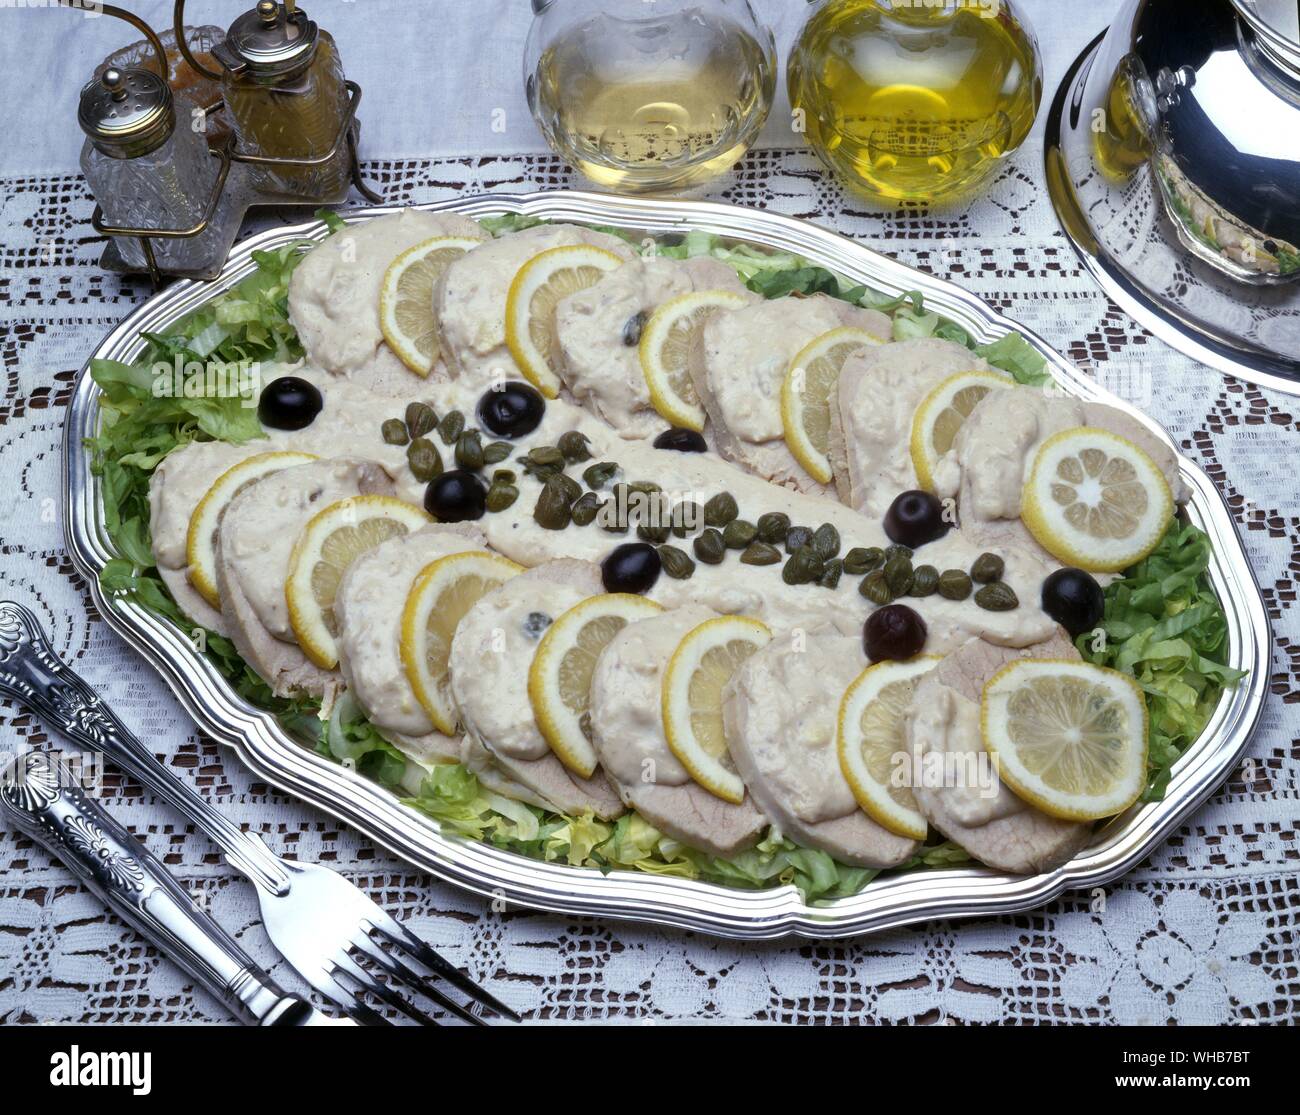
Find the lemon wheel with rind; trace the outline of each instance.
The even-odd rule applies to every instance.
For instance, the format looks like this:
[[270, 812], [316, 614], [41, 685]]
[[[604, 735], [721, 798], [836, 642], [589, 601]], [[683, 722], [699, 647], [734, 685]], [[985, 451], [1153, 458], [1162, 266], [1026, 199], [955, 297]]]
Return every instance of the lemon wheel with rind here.
[[439, 358], [438, 323], [434, 307], [434, 289], [441, 274], [451, 264], [482, 244], [481, 240], [458, 237], [435, 237], [414, 246], [399, 254], [387, 268], [380, 289], [379, 314], [381, 332], [389, 347], [409, 370], [422, 377], [429, 375]]

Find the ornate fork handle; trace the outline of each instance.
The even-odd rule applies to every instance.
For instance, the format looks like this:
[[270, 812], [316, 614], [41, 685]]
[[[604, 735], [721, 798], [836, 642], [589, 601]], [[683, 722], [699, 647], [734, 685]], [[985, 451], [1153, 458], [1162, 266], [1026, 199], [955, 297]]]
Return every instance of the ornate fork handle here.
[[18, 756], [6, 769], [0, 788], [0, 802], [19, 828], [50, 850], [117, 914], [154, 943], [245, 1021], [266, 1025], [293, 1024], [307, 1008], [300, 1000], [285, 994], [191, 898], [167, 869], [82, 791], [64, 766], [45, 753], [33, 752]]
[[170, 772], [122, 722], [96, 692], [53, 651], [35, 617], [27, 608], [10, 601], [0, 601], [0, 693], [19, 701], [84, 749], [103, 753], [187, 817], [222, 849], [228, 862], [260, 886], [276, 894], [288, 893], [290, 881], [284, 865], [256, 835], [244, 832]]

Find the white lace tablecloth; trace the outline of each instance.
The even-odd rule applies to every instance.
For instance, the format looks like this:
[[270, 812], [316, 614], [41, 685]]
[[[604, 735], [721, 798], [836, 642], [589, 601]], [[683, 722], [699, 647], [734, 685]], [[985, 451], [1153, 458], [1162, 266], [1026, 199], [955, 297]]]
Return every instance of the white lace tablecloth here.
[[[1300, 607], [1300, 485], [1296, 473], [1300, 402], [1210, 372], [1153, 340], [1095, 289], [1058, 231], [1044, 192], [1037, 145], [1031, 142], [977, 205], [951, 218], [866, 216], [801, 151], [768, 148], [748, 158], [713, 196], [811, 219], [964, 285], [1044, 336], [1112, 389], [1157, 416], [1227, 496], [1264, 591], [1276, 634], [1272, 695], [1247, 760], [1206, 806], [1134, 872], [1099, 896], [1073, 892], [1032, 914], [932, 924], [846, 943], [728, 943], [689, 933], [489, 907], [410, 868], [331, 819], [262, 785], [195, 727], [150, 670], [96, 617], [63, 549], [58, 441], [73, 379], [91, 345], [148, 293], [146, 284], [101, 274], [85, 182], [72, 173], [0, 178], [0, 327], [5, 372], [0, 412], [0, 592], [33, 607], [56, 643], [179, 775], [280, 852], [340, 869], [475, 977], [533, 1019], [983, 1022], [1261, 1023], [1293, 1020], [1300, 1011]], [[222, 1008], [114, 918], [38, 847], [12, 832], [0, 832], [0, 1022], [227, 1022]], [[169, 864], [253, 955], [289, 987], [302, 988], [265, 941], [252, 891], [203, 838], [134, 783], [110, 771], [104, 785], [105, 805]], [[546, 155], [371, 161], [366, 170], [392, 202], [429, 201], [483, 191], [558, 188], [577, 184], [558, 160]], [[43, 727], [17, 708], [0, 703], [0, 749], [44, 744]]]

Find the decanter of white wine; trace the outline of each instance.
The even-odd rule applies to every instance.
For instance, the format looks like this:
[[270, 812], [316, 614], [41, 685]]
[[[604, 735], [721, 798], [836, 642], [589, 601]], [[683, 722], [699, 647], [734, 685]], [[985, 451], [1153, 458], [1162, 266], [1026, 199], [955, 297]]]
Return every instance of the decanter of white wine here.
[[763, 126], [773, 100], [776, 64], [772, 33], [758, 22], [747, 0], [533, 0], [534, 20], [525, 50], [524, 75], [529, 106], [548, 144], [596, 185], [622, 192], [690, 191], [727, 170], [745, 154]]

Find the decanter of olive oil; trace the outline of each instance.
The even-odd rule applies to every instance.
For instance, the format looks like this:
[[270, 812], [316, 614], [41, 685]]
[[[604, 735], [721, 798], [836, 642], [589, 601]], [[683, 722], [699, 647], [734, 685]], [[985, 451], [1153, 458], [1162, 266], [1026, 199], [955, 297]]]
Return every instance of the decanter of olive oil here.
[[526, 91], [535, 119], [551, 147], [600, 187], [629, 192], [691, 189], [727, 170], [745, 154], [767, 118], [775, 86], [775, 55], [770, 33], [754, 22], [748, 3], [729, 0], [700, 0], [694, 3], [638, 0], [601, 6], [555, 4], [556, 27], [549, 27], [545, 15], [534, 24], [525, 65]]
[[883, 208], [911, 202], [937, 206], [960, 204], [971, 199], [1005, 157], [1023, 142], [1031, 128], [1042, 96], [1041, 64], [1032, 32], [1015, 17], [1008, 0], [943, 0], [924, 3], [883, 0], [825, 0], [811, 13], [796, 42], [788, 64], [788, 86], [796, 130], [802, 128], [819, 156], [852, 191]]

